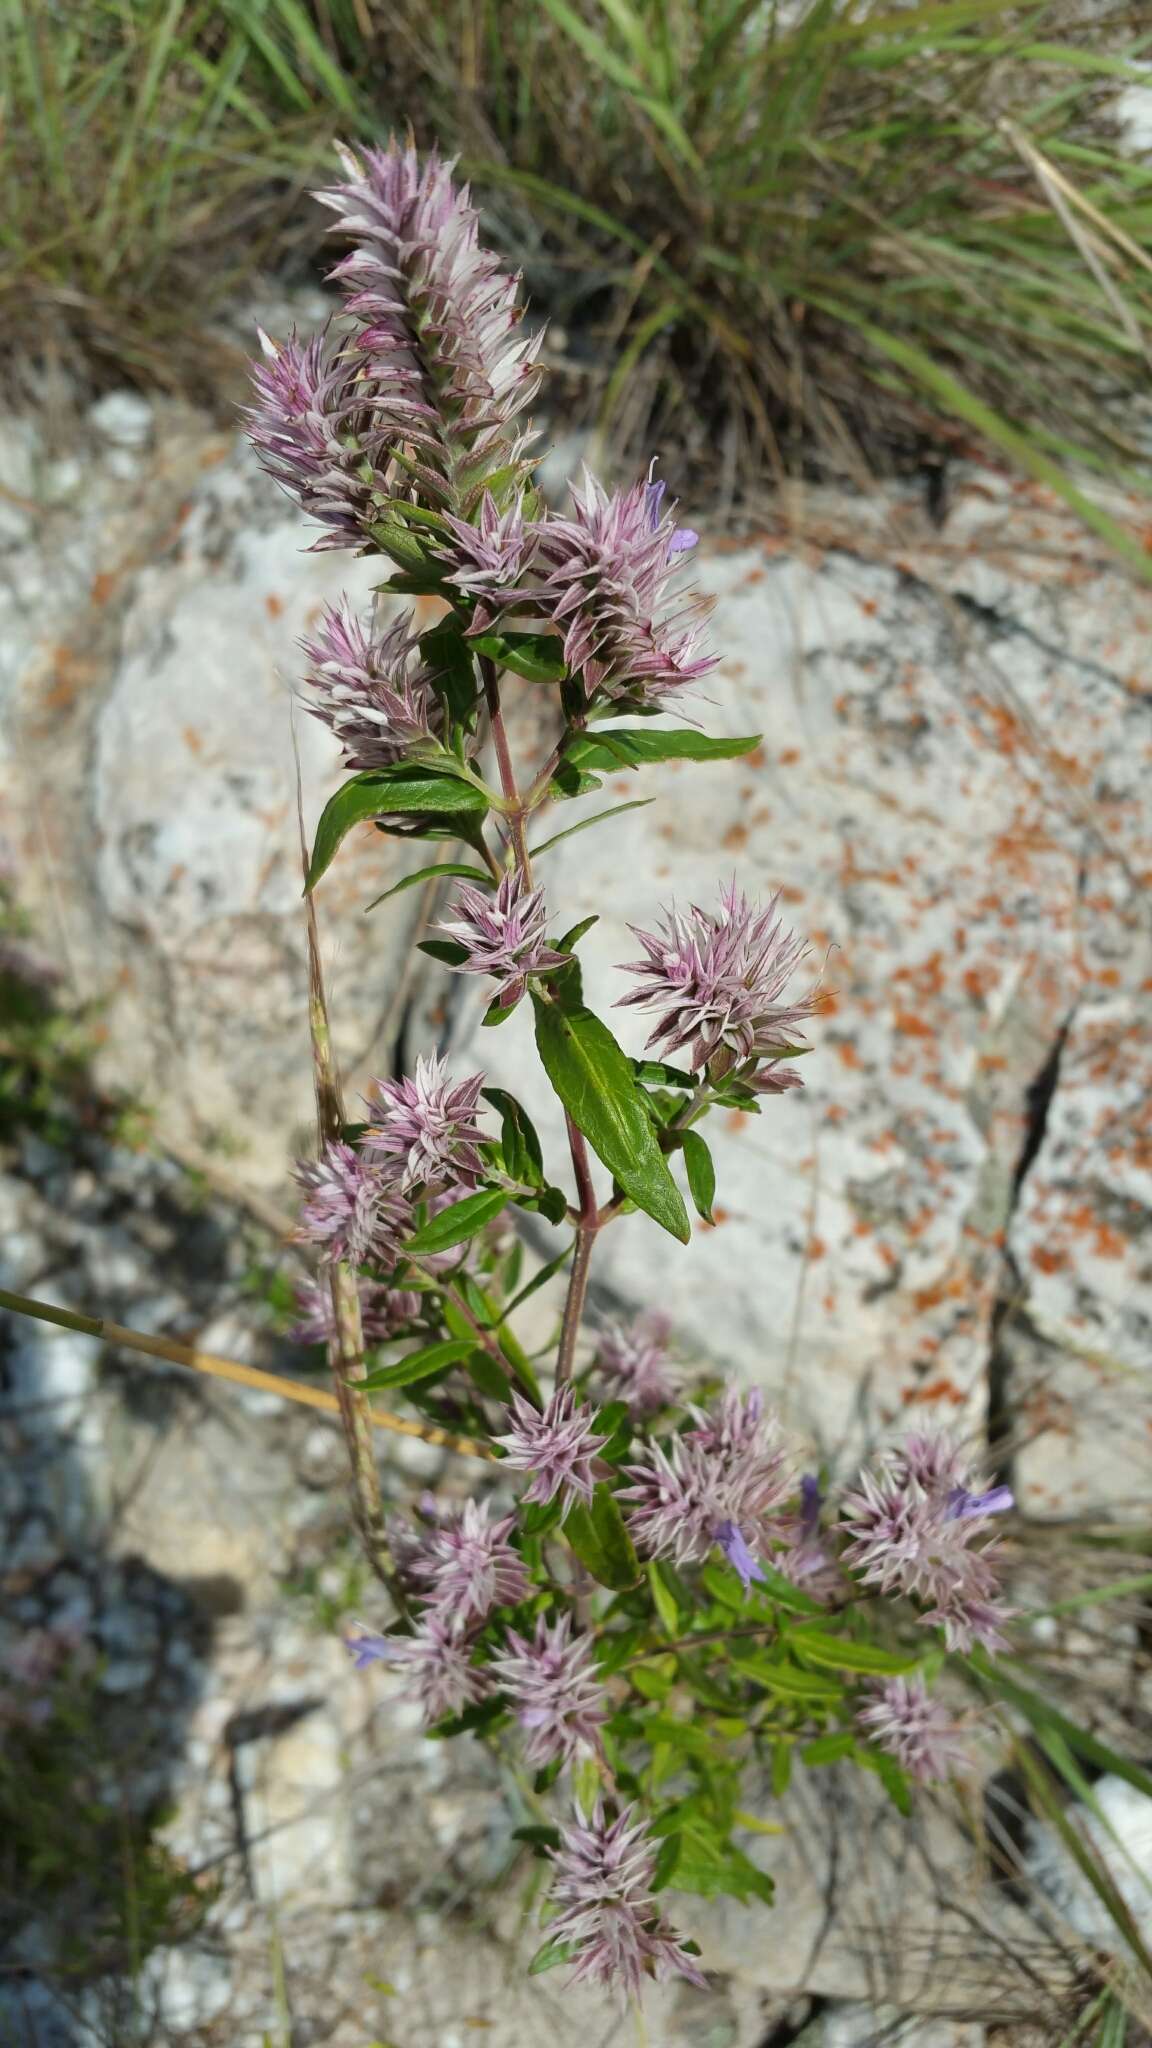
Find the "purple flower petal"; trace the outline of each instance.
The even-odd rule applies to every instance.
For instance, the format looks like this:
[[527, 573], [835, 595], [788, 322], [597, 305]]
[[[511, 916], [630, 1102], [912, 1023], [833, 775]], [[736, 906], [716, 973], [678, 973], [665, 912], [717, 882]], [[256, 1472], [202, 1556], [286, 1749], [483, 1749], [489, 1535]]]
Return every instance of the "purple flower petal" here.
[[738, 1526], [731, 1520], [720, 1524], [715, 1533], [715, 1539], [736, 1571], [746, 1593], [754, 1580], [764, 1581], [765, 1574], [754, 1556]]
[[1008, 1486], [999, 1486], [978, 1494], [971, 1493], [963, 1486], [958, 1486], [949, 1493], [947, 1505], [947, 1516], [949, 1520], [966, 1520], [986, 1515], [1010, 1511], [1015, 1504], [1013, 1492]]
[[365, 1632], [358, 1635], [345, 1637], [344, 1646], [352, 1658], [355, 1670], [362, 1670], [377, 1662], [391, 1661], [397, 1653], [397, 1642], [393, 1639], [373, 1632]]

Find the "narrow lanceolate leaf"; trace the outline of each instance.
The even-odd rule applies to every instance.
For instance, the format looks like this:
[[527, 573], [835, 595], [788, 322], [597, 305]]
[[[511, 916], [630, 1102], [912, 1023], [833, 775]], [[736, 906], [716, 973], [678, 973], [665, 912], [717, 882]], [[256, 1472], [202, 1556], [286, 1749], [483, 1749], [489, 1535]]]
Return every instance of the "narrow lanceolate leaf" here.
[[836, 1681], [819, 1673], [807, 1672], [792, 1664], [762, 1656], [747, 1653], [731, 1658], [732, 1668], [759, 1686], [792, 1698], [833, 1701], [843, 1697], [843, 1687]]
[[673, 759], [701, 761], [734, 758], [752, 751], [760, 744], [760, 735], [730, 737], [705, 735], [690, 728], [664, 730], [640, 727], [609, 727], [575, 734], [566, 741], [555, 780], [562, 781], [562, 770], [573, 771], [579, 775], [608, 772], [620, 766], [632, 767]]
[[487, 884], [491, 878], [485, 871], [477, 867], [460, 863], [442, 863], [423, 867], [404, 877], [366, 906], [366, 912], [370, 911], [399, 894], [428, 881], [451, 877], [464, 878], [474, 883]]
[[326, 806], [317, 827], [306, 886], [310, 892], [327, 869], [346, 834], [356, 825], [381, 816], [400, 815], [438, 819], [449, 817], [478, 818], [488, 809], [483, 791], [456, 775], [416, 767], [359, 773], [337, 790]]
[[505, 1208], [511, 1198], [508, 1191], [496, 1189], [479, 1191], [444, 1209], [407, 1240], [403, 1250], [414, 1257], [440, 1253], [464, 1242]]
[[924, 1658], [916, 1653], [894, 1653], [872, 1644], [859, 1642], [804, 1628], [794, 1628], [788, 1632], [788, 1645], [794, 1654], [821, 1667], [873, 1675], [897, 1675], [915, 1670]]
[[716, 1173], [708, 1145], [698, 1132], [689, 1129], [683, 1134], [682, 1145], [689, 1186], [696, 1208], [703, 1219], [710, 1223], [714, 1220], [712, 1212], [716, 1189]]
[[616, 1591], [628, 1590], [638, 1582], [641, 1568], [618, 1505], [610, 1490], [602, 1484], [596, 1487], [590, 1509], [577, 1502], [570, 1508], [564, 1522], [564, 1534], [578, 1558], [600, 1583]]
[[505, 1171], [510, 1178], [529, 1186], [543, 1186], [545, 1181], [542, 1150], [539, 1137], [533, 1124], [520, 1102], [509, 1092], [497, 1087], [488, 1087], [481, 1090], [482, 1097], [502, 1116], [501, 1151]]
[[682, 1243], [690, 1239], [690, 1226], [685, 1206], [660, 1149], [644, 1099], [634, 1079], [629, 1060], [603, 1022], [577, 1000], [564, 1003], [534, 991], [536, 1042], [546, 1073], [563, 1106], [628, 1196]]
[[624, 812], [648, 806], [655, 798], [639, 798], [626, 801], [599, 812], [556, 834], [532, 849], [533, 861], [564, 840]]
[[374, 1372], [357, 1384], [366, 1391], [406, 1386], [427, 1378], [466, 1358], [474, 1347], [475, 1338], [449, 1339], [430, 1345], [408, 1355], [393, 1365]]

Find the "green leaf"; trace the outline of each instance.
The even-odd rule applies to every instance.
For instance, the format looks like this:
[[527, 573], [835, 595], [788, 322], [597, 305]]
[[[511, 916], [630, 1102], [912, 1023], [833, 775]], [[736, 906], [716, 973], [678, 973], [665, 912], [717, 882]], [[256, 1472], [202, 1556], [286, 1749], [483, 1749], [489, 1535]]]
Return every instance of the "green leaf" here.
[[546, 1534], [559, 1523], [562, 1511], [559, 1499], [546, 1502], [534, 1502], [519, 1508], [518, 1525], [522, 1535], [531, 1538]]
[[704, 735], [690, 728], [672, 729], [608, 727], [574, 734], [566, 741], [554, 778], [564, 794], [564, 777], [610, 772], [620, 766], [633, 768], [645, 764], [675, 759], [700, 761], [735, 758], [753, 751], [760, 744], [761, 736], [723, 737]]
[[731, 1658], [732, 1668], [760, 1687], [790, 1698], [834, 1702], [843, 1698], [844, 1688], [832, 1678], [805, 1671], [796, 1665], [762, 1655], [745, 1653]]
[[638, 1664], [631, 1669], [629, 1676], [632, 1684], [641, 1697], [654, 1702], [662, 1702], [667, 1698], [672, 1688], [672, 1676], [655, 1664]]
[[632, 1059], [631, 1064], [635, 1078], [642, 1083], [692, 1091], [697, 1085], [696, 1077], [692, 1074], [663, 1062], [647, 1059]]
[[616, 1591], [629, 1590], [640, 1578], [640, 1566], [617, 1502], [608, 1487], [602, 1483], [595, 1488], [590, 1509], [578, 1501], [570, 1508], [564, 1522], [564, 1533], [573, 1551], [598, 1582]]
[[684, 1204], [663, 1156], [642, 1095], [634, 1079], [628, 1059], [606, 1026], [581, 1003], [550, 999], [533, 990], [537, 1048], [548, 1077], [567, 1112], [620, 1185], [641, 1209], [682, 1242], [690, 1240], [690, 1226]]
[[792, 1760], [792, 1744], [783, 1738], [774, 1743], [771, 1768], [771, 1784], [773, 1795], [777, 1798], [782, 1798], [787, 1791], [791, 1780]]
[[411, 1237], [403, 1247], [405, 1253], [415, 1256], [440, 1253], [461, 1243], [472, 1236], [506, 1207], [511, 1198], [506, 1190], [481, 1190], [441, 1211]]
[[517, 1207], [528, 1213], [540, 1213], [543, 1217], [556, 1228], [565, 1221], [568, 1213], [568, 1201], [563, 1191], [553, 1186], [548, 1186], [531, 1195], [519, 1195], [514, 1198]]
[[481, 1392], [490, 1398], [506, 1405], [511, 1401], [511, 1383], [496, 1360], [484, 1349], [473, 1347], [464, 1361], [465, 1370]]
[[666, 1888], [672, 1879], [678, 1862], [683, 1841], [683, 1837], [680, 1831], [674, 1830], [664, 1837], [655, 1863], [649, 1889], [655, 1894]]
[[606, 1439], [598, 1455], [608, 1464], [618, 1463], [627, 1453], [632, 1441], [633, 1427], [631, 1414], [626, 1403], [613, 1400], [597, 1412], [594, 1425], [597, 1434], [602, 1434]]
[[311, 891], [328, 868], [344, 837], [355, 825], [385, 815], [399, 814], [442, 819], [457, 815], [479, 818], [488, 810], [487, 800], [482, 790], [452, 774], [422, 768], [403, 767], [357, 774], [338, 789], [325, 807], [317, 827], [305, 890]]
[[414, 1383], [441, 1371], [467, 1357], [474, 1345], [474, 1339], [453, 1338], [435, 1343], [409, 1354], [394, 1365], [375, 1371], [357, 1383], [361, 1390], [370, 1392], [385, 1388], [396, 1388]]
[[529, 1186], [542, 1186], [544, 1182], [543, 1157], [540, 1139], [532, 1122], [521, 1104], [510, 1092], [498, 1087], [488, 1087], [481, 1090], [482, 1097], [498, 1112], [502, 1119], [501, 1150], [505, 1171], [511, 1179]]
[[895, 1675], [915, 1670], [923, 1662], [923, 1653], [892, 1653], [872, 1644], [858, 1642], [806, 1628], [796, 1628], [788, 1632], [789, 1647], [794, 1654], [820, 1666], [864, 1674]]
[[425, 866], [406, 876], [371, 902], [364, 908], [366, 914], [397, 895], [427, 881], [442, 877], [458, 877], [467, 879], [475, 883], [488, 883], [491, 879], [484, 870], [470, 865], [458, 863], [443, 863]]
[[487, 634], [469, 642], [477, 653], [532, 682], [543, 683], [558, 683], [564, 680], [568, 671], [562, 655], [562, 642], [557, 635], [533, 633], [508, 633], [504, 634]]
[[503, 1312], [505, 1317], [513, 1313], [521, 1304], [542, 1287], [565, 1265], [572, 1254], [574, 1246], [570, 1244], [539, 1270], [507, 1304]]
[[805, 1764], [812, 1767], [834, 1763], [852, 1754], [856, 1747], [855, 1737], [850, 1730], [840, 1730], [821, 1736], [803, 1746], [800, 1753]]
[[710, 1224], [713, 1220], [712, 1210], [716, 1189], [716, 1174], [710, 1150], [704, 1139], [695, 1130], [686, 1130], [683, 1135], [682, 1146], [689, 1186], [698, 1213]]
[[418, 942], [417, 949], [429, 957], [449, 966], [458, 966], [468, 958], [468, 949], [458, 942], [447, 939], [432, 939]]
[[450, 616], [419, 637], [421, 654], [432, 675], [433, 686], [444, 701], [450, 718], [455, 723], [468, 724], [479, 696], [475, 662], [457, 620]]
[[880, 1780], [892, 1803], [905, 1818], [912, 1812], [912, 1797], [910, 1784], [906, 1774], [892, 1757], [886, 1753], [857, 1744], [855, 1755], [857, 1763], [873, 1772]]
[[679, 1608], [673, 1594], [664, 1579], [659, 1561], [648, 1563], [647, 1572], [654, 1606], [665, 1633], [672, 1639], [680, 1634]]
[[650, 797], [625, 801], [588, 817], [558, 833], [532, 849], [533, 861], [564, 840], [586, 830], [599, 823], [623, 812], [646, 806], [656, 800]]
[[557, 950], [561, 952], [571, 952], [579, 941], [599, 920], [599, 914], [594, 913], [586, 917], [570, 928], [557, 943]]
[[635, 1625], [621, 1631], [601, 1636], [595, 1644], [594, 1654], [601, 1676], [608, 1677], [621, 1668], [636, 1653], [642, 1648], [647, 1636], [647, 1629], [641, 1625]]
[[744, 1852], [696, 1815], [686, 1825], [676, 1826], [688, 1802], [653, 1824], [653, 1833], [679, 1842], [664, 1882], [675, 1890], [703, 1896], [733, 1896], [743, 1901], [757, 1896], [771, 1905], [774, 1892], [773, 1882]]

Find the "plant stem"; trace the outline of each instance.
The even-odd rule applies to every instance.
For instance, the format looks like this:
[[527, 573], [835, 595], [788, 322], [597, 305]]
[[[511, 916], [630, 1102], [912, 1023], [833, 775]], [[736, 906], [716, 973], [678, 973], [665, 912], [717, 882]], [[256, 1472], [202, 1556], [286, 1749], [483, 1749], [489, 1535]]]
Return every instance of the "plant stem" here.
[[600, 1214], [584, 1137], [566, 1112], [566, 1124], [573, 1167], [580, 1204], [574, 1257], [565, 1304], [556, 1371], [557, 1386], [563, 1385], [571, 1379], [579, 1330], [587, 1289], [592, 1250], [600, 1227]]
[[[0, 1289], [0, 1309], [98, 1338], [110, 1345], [149, 1356], [237, 1384], [273, 1394], [328, 1413], [340, 1413], [339, 1397], [325, 1388], [298, 1382], [214, 1354], [206, 1353], [179, 1339], [139, 1332], [103, 1318], [89, 1316]], [[432, 1424], [413, 1421], [370, 1406], [366, 1411], [372, 1426], [419, 1439], [463, 1455], [486, 1458], [491, 1455], [486, 1448], [472, 1439], [453, 1435]]]
[[524, 823], [525, 807], [518, 788], [500, 701], [497, 665], [488, 657], [480, 656], [480, 665], [489, 717], [490, 727], [500, 775], [501, 787], [507, 807], [506, 814], [517, 867], [523, 875], [526, 885], [531, 883], [531, 868]]

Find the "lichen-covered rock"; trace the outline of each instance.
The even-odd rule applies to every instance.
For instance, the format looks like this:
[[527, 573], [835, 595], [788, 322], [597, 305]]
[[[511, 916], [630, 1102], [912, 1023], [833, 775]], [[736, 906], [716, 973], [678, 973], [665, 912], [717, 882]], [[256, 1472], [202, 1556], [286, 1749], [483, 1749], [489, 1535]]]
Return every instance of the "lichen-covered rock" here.
[[[734, 764], [669, 766], [610, 778], [604, 796], [658, 798], [548, 852], [538, 871], [565, 924], [601, 911], [582, 948], [588, 997], [604, 1016], [630, 985], [615, 964], [636, 956], [627, 921], [649, 926], [659, 904], [709, 900], [722, 880], [764, 895], [778, 888], [788, 919], [809, 936], [828, 1000], [803, 1067], [807, 1090], [708, 1123], [720, 1180], [715, 1229], [700, 1223], [689, 1255], [642, 1217], [628, 1217], [599, 1240], [600, 1285], [637, 1306], [658, 1302], [706, 1354], [755, 1376], [827, 1453], [844, 1459], [868, 1434], [930, 1416], [979, 1432], [990, 1408], [989, 1366], [997, 1358], [995, 1403], [1014, 1398], [1000, 1382], [1033, 1308], [1058, 1351], [1017, 1389], [1046, 1435], [1020, 1467], [1027, 1506], [1053, 1511], [1067, 1493], [1110, 1511], [1150, 1449], [1148, 1105], [1152, 1097], [1146, 885], [1152, 854], [1146, 787], [1152, 752], [1151, 594], [1093, 555], [1092, 544], [1028, 492], [971, 474], [939, 544], [901, 507], [816, 506], [819, 551], [770, 535], [751, 546], [705, 552], [699, 575], [716, 597], [721, 664], [696, 711], [710, 732], [764, 734], [759, 751]], [[476, 1031], [481, 997], [470, 989], [457, 1010], [456, 1046], [528, 1096], [564, 1155], [557, 1121], [534, 1074], [530, 1020], [520, 1011], [500, 1032]], [[1076, 1371], [1127, 1419], [1129, 1480], [1105, 1484], [1089, 1414], [1042, 1403], [1076, 1357]], [[1114, 1352], [1122, 1383], [1082, 1358], [1084, 1347]], [[635, 1013], [615, 1013], [629, 1050], [642, 1044]]]

